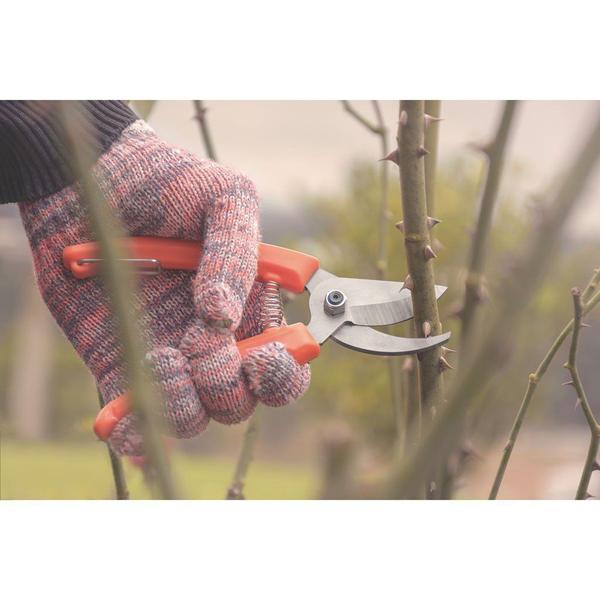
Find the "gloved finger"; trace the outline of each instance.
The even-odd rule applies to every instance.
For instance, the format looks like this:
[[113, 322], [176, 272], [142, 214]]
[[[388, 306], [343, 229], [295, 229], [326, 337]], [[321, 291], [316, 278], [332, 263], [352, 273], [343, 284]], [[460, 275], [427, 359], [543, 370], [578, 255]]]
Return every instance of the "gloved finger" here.
[[121, 419], [114, 428], [108, 440], [109, 445], [116, 454], [126, 456], [143, 456], [145, 452], [143, 444], [143, 436], [141, 435], [138, 423], [138, 419], [132, 412]]
[[197, 311], [202, 320], [211, 326], [235, 330], [240, 323], [245, 302], [256, 277], [259, 235], [258, 224], [259, 211], [257, 194], [253, 184], [249, 179], [236, 171], [214, 163], [207, 162], [202, 165], [203, 176], [199, 182], [211, 199], [206, 207], [203, 248], [202, 256], [194, 284], [194, 299]]
[[169, 432], [178, 438], [190, 438], [205, 430], [210, 420], [208, 415], [198, 396], [197, 392], [191, 377], [191, 368], [188, 361], [180, 350], [168, 347], [164, 347], [154, 350], [146, 355], [146, 360], [151, 370], [154, 380], [160, 388], [164, 419]]
[[257, 403], [245, 385], [240, 356], [233, 333], [227, 330], [208, 327], [199, 320], [188, 329], [180, 345], [180, 350], [190, 363], [191, 377], [201, 401], [210, 417], [221, 423], [228, 424], [237, 423], [247, 419], [253, 412]]
[[304, 365], [299, 365], [280, 342], [274, 342], [250, 352], [242, 363], [249, 387], [253, 395], [260, 401], [269, 406], [281, 406], [287, 404], [303, 395], [310, 385], [310, 368], [308, 364]]

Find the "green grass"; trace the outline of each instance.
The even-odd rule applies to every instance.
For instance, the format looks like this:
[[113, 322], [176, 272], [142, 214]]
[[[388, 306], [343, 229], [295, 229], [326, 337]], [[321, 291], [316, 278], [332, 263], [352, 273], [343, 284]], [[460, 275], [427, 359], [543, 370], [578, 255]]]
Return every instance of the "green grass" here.
[[[2, 441], [0, 448], [0, 499], [109, 499], [114, 497], [114, 487], [106, 449], [102, 444], [23, 443]], [[257, 461], [252, 464], [246, 486], [246, 496], [250, 499], [307, 499], [315, 496], [317, 485], [316, 475], [311, 469], [301, 466]], [[173, 469], [181, 490], [181, 497], [188, 499], [223, 499], [234, 468], [234, 460], [192, 456], [172, 452]], [[145, 499], [150, 497], [141, 471], [125, 461], [126, 476], [132, 499]]]

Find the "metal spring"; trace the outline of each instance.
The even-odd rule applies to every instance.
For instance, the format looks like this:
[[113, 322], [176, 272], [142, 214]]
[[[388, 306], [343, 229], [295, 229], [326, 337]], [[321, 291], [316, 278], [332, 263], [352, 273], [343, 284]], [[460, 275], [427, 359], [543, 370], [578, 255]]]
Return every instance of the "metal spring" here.
[[263, 300], [260, 317], [261, 326], [263, 331], [267, 329], [280, 326], [283, 319], [283, 309], [280, 292], [280, 287], [278, 283], [271, 281], [264, 283]]

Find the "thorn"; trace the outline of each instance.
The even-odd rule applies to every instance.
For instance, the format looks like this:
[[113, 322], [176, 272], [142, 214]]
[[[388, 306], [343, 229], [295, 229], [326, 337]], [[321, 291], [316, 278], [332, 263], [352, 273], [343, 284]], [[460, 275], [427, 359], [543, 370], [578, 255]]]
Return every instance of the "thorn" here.
[[425, 148], [423, 146], [419, 146], [419, 147], [417, 150], [417, 157], [420, 158], [424, 157], [424, 156], [429, 154], [429, 151]]
[[379, 159], [380, 161], [387, 160], [392, 162], [399, 166], [399, 161], [398, 150], [397, 148], [393, 150], [387, 155], [381, 159]]
[[582, 403], [582, 400], [579, 396], [576, 400], [574, 407], [575, 409], [579, 407]]
[[564, 382], [560, 385], [565, 386], [570, 385], [574, 385], [574, 381], [572, 380]]
[[402, 289], [407, 289], [411, 291], [414, 289], [414, 283], [410, 274], [408, 274], [405, 279], [403, 285], [403, 286], [400, 291], [404, 290]]
[[584, 499], [586, 500], [591, 499], [595, 499], [595, 496], [591, 494], [588, 492], [586, 492]]
[[434, 493], [436, 490], [436, 486], [437, 488], [435, 481], [431, 481], [429, 487], [429, 491], [430, 493]]
[[404, 224], [403, 220], [399, 221], [395, 224], [396, 229], [397, 229], [403, 233], [404, 233]]
[[456, 350], [443, 346], [441, 348], [443, 354], [452, 353], [456, 353]]
[[424, 117], [424, 125], [426, 129], [432, 124], [443, 120], [441, 117], [436, 117], [431, 115], [425, 114]]
[[425, 338], [429, 337], [431, 334], [431, 323], [428, 321], [424, 321], [422, 327], [423, 333]]
[[428, 216], [427, 219], [427, 226], [430, 231], [435, 225], [441, 223], [441, 220], [431, 217]]
[[592, 326], [590, 324], [584, 323], [582, 322], [580, 325], [581, 328], [591, 328]]
[[452, 370], [454, 367], [451, 366], [446, 359], [443, 356], [439, 358], [439, 362], [438, 364], [440, 373], [442, 373], [447, 370]]
[[408, 120], [408, 115], [406, 111], [404, 110], [400, 112], [399, 123], [404, 126], [405, 125], [407, 124]]
[[428, 245], [424, 248], [423, 253], [424, 257], [426, 261], [431, 260], [429, 259], [437, 258], [437, 255], [431, 246], [432, 245]]
[[591, 470], [592, 472], [596, 471], [600, 471], [600, 463], [597, 462], [599, 461], [594, 461], [592, 465]]

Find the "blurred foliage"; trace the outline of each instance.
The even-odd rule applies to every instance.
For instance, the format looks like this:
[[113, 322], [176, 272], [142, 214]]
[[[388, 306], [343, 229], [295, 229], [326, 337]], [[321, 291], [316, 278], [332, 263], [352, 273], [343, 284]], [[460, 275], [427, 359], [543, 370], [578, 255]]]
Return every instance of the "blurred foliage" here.
[[[0, 499], [108, 499], [114, 497], [114, 486], [104, 444], [63, 444], [21, 443], [3, 441], [0, 459]], [[267, 462], [258, 460], [252, 464], [252, 475], [246, 487], [248, 497], [255, 499], [309, 499], [315, 497], [317, 486], [316, 474], [310, 469], [301, 466]], [[173, 469], [181, 482], [183, 497], [189, 499], [222, 499], [234, 468], [234, 460], [199, 458], [175, 452], [172, 456]], [[127, 481], [132, 499], [149, 499], [150, 495], [140, 469], [125, 461]]]

